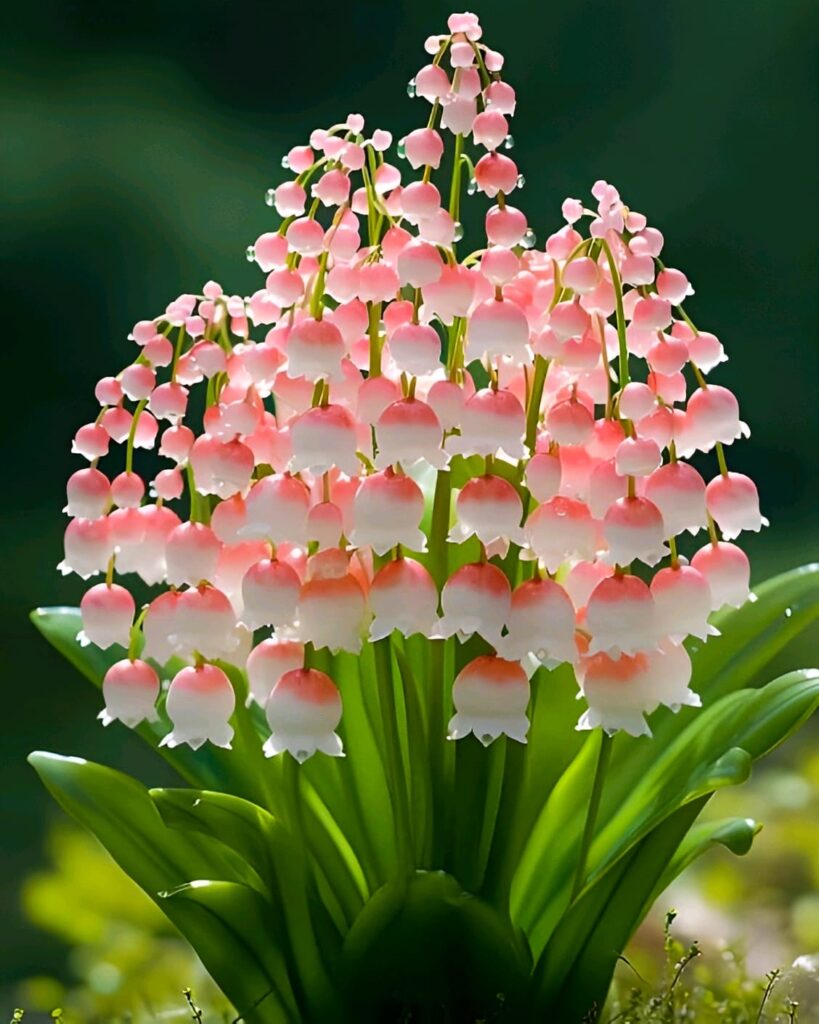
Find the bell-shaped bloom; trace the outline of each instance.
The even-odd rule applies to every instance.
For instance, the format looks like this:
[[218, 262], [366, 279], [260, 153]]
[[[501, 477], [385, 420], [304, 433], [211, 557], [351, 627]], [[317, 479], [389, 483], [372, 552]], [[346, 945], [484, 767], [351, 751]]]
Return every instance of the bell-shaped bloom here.
[[202, 585], [180, 593], [174, 610], [172, 630], [167, 636], [174, 652], [184, 658], [192, 658], [198, 654], [206, 658], [229, 658], [237, 648], [239, 639], [236, 633], [236, 618], [231, 604], [226, 595], [214, 587]]
[[707, 525], [706, 506], [706, 487], [701, 475], [691, 466], [682, 462], [674, 462], [659, 467], [648, 476], [645, 483], [645, 497], [659, 509], [663, 519], [666, 537], [674, 537], [686, 530], [694, 534]]
[[710, 586], [712, 610], [717, 610], [726, 605], [737, 608], [748, 600], [750, 593], [750, 567], [747, 555], [738, 547], [727, 542], [710, 543], [697, 552], [691, 562], [692, 567], [704, 576]]
[[461, 435], [449, 438], [447, 443], [450, 450], [465, 455], [496, 455], [502, 451], [512, 460], [522, 459], [526, 453], [522, 441], [525, 430], [525, 413], [517, 397], [510, 390], [485, 388], [476, 392], [465, 403], [461, 419]]
[[692, 566], [680, 565], [660, 570], [652, 580], [650, 588], [654, 600], [657, 635], [670, 637], [674, 642], [681, 642], [689, 634], [705, 641], [710, 636], [719, 635], [719, 631], [707, 621], [711, 611], [712, 597], [709, 585], [702, 573]]
[[587, 505], [579, 500], [558, 496], [538, 506], [528, 517], [524, 529], [528, 545], [550, 573], [555, 573], [563, 562], [572, 559], [592, 560], [595, 556], [597, 545], [597, 529]]
[[586, 404], [574, 397], [556, 403], [550, 408], [546, 418], [546, 427], [551, 437], [558, 445], [582, 445], [591, 437], [594, 425], [594, 418], [592, 412]]
[[63, 575], [73, 572], [84, 579], [106, 570], [113, 548], [109, 521], [106, 516], [95, 519], [74, 518], [69, 522], [64, 535], [64, 559], [57, 565]]
[[576, 652], [574, 639], [575, 627], [575, 610], [567, 593], [560, 585], [549, 579], [534, 578], [519, 585], [512, 593], [511, 608], [507, 621], [507, 635], [502, 638], [499, 650], [505, 657], [520, 660], [530, 654], [548, 667], [553, 667], [561, 662], [574, 660]]
[[102, 649], [106, 649], [114, 643], [128, 648], [135, 611], [135, 602], [129, 591], [118, 584], [101, 583], [90, 588], [83, 596], [80, 605], [83, 629], [80, 635], [80, 642], [91, 643]]
[[622, 730], [633, 736], [652, 734], [644, 716], [657, 708], [658, 698], [653, 694], [651, 664], [647, 654], [625, 655], [617, 659], [601, 652], [580, 658], [577, 672], [580, 689], [589, 707], [581, 716], [575, 728], [582, 731], [601, 727], [609, 735]]
[[87, 467], [72, 474], [67, 483], [67, 504], [64, 510], [71, 517], [92, 520], [100, 518], [107, 510], [111, 501], [111, 486], [107, 477], [99, 469]]
[[250, 567], [244, 575], [241, 586], [243, 610], [239, 620], [252, 631], [264, 626], [281, 626], [291, 624], [295, 618], [301, 583], [296, 571], [285, 562], [274, 559], [263, 559]]
[[617, 473], [623, 476], [645, 477], [649, 475], [660, 467], [662, 463], [662, 455], [659, 446], [656, 441], [650, 438], [634, 437], [626, 437], [618, 447], [615, 456], [615, 466]]
[[303, 643], [311, 642], [316, 649], [327, 647], [334, 653], [343, 650], [358, 654], [361, 648], [366, 612], [366, 601], [362, 587], [351, 573], [342, 576], [317, 578], [307, 581], [302, 587], [299, 600], [297, 634]]
[[732, 392], [725, 388], [717, 385], [709, 385], [707, 389], [701, 389], [695, 392], [688, 401], [685, 414], [684, 429], [678, 443], [679, 454], [686, 457], [698, 450], [706, 452], [711, 450], [717, 443], [730, 444], [739, 437], [751, 435], [748, 426], [740, 420], [738, 402]]
[[340, 405], [331, 404], [308, 409], [291, 424], [290, 433], [293, 454], [289, 468], [294, 472], [307, 470], [316, 475], [320, 475], [336, 467], [351, 477], [357, 474], [360, 464], [356, 456], [357, 440], [356, 423], [349, 410]]
[[706, 489], [706, 503], [708, 511], [720, 528], [725, 539], [729, 541], [735, 538], [743, 531], [759, 532], [763, 526], [769, 525], [768, 519], [760, 514], [758, 491], [755, 484], [748, 476], [730, 471], [711, 480]]
[[603, 518], [603, 532], [608, 548], [605, 558], [610, 564], [628, 565], [633, 559], [638, 559], [651, 566], [660, 561], [669, 551], [663, 541], [666, 531], [662, 516], [657, 506], [645, 498], [625, 497], [617, 500], [610, 507]]
[[427, 403], [417, 398], [404, 398], [394, 402], [386, 408], [379, 417], [375, 428], [378, 447], [378, 454], [375, 461], [378, 468], [385, 468], [400, 462], [407, 469], [423, 459], [434, 467], [443, 468], [448, 460], [442, 446], [443, 431], [437, 416]]
[[447, 637], [457, 634], [464, 637], [477, 633], [493, 644], [497, 644], [511, 609], [511, 587], [504, 573], [492, 563], [485, 562], [465, 565], [455, 571], [444, 585], [441, 597], [442, 616], [437, 625], [436, 636]]
[[630, 382], [623, 389], [619, 397], [619, 410], [622, 416], [633, 421], [639, 421], [652, 412], [656, 406], [656, 396], [648, 385], [638, 382]]
[[510, 482], [503, 477], [488, 474], [468, 480], [459, 493], [456, 502], [456, 522], [449, 535], [449, 541], [457, 543], [475, 535], [485, 546], [494, 548], [494, 553], [505, 555], [510, 541], [522, 545], [525, 539], [520, 524], [523, 514], [523, 507], [519, 494]]
[[210, 527], [202, 523], [194, 522], [186, 522], [174, 528], [168, 536], [166, 544], [166, 573], [168, 581], [173, 585], [180, 586], [184, 585], [197, 586], [200, 582], [213, 579], [222, 545]]
[[235, 706], [235, 694], [228, 677], [219, 667], [210, 664], [185, 667], [174, 677], [168, 690], [165, 708], [173, 726], [173, 730], [161, 739], [160, 745], [172, 748], [185, 743], [195, 750], [208, 741], [217, 746], [230, 749], [234, 728], [228, 723]]
[[330, 319], [315, 320], [309, 317], [297, 323], [290, 331], [287, 342], [288, 374], [292, 377], [305, 377], [311, 381], [315, 381], [321, 378], [336, 380], [342, 379], [341, 361], [346, 353], [346, 348], [340, 331]]
[[112, 665], [104, 676], [102, 687], [105, 706], [98, 716], [103, 725], [107, 726], [116, 720], [133, 729], [143, 721], [153, 722], [159, 720], [155, 705], [160, 693], [160, 681], [156, 672], [146, 661], [124, 659]]
[[306, 487], [300, 480], [287, 474], [281, 475], [277, 474], [264, 477], [256, 482], [251, 489], [245, 502], [245, 521], [239, 528], [238, 532], [241, 537], [251, 539], [267, 539], [277, 544], [281, 542], [303, 543], [306, 539], [309, 504], [309, 495]]
[[374, 616], [370, 629], [370, 639], [374, 641], [388, 636], [396, 629], [406, 637], [416, 634], [430, 636], [437, 618], [438, 593], [433, 580], [427, 569], [418, 562], [408, 558], [401, 557], [388, 562], [380, 568], [373, 578], [369, 592], [370, 609]]
[[359, 547], [370, 546], [377, 555], [384, 555], [392, 548], [400, 544], [414, 551], [425, 552], [427, 547], [426, 537], [419, 528], [424, 512], [424, 500], [423, 493], [417, 483], [409, 476], [395, 473], [391, 468], [364, 478], [356, 493], [353, 504], [353, 525], [349, 539], [352, 544]]
[[508, 299], [492, 298], [480, 304], [471, 315], [468, 326], [466, 360], [489, 358], [494, 361], [499, 357], [507, 357], [517, 365], [531, 362], [531, 351], [529, 347], [529, 325], [525, 313], [516, 303]]
[[206, 434], [196, 439], [190, 450], [189, 461], [194, 474], [196, 489], [199, 493], [205, 495], [214, 494], [223, 499], [227, 499], [237, 493], [243, 492], [250, 484], [254, 466], [254, 457], [251, 449], [242, 442], [236, 439], [224, 441]]
[[317, 751], [336, 757], [344, 756], [341, 739], [335, 731], [339, 724], [342, 713], [342, 703], [339, 691], [329, 676], [319, 670], [308, 668], [297, 668], [284, 673], [276, 683], [267, 701], [265, 711], [271, 734], [263, 748], [266, 758], [287, 751], [301, 764]]
[[437, 331], [428, 324], [405, 323], [399, 326], [391, 333], [389, 340], [389, 350], [398, 370], [415, 376], [432, 373], [440, 367], [441, 341]]
[[689, 688], [692, 674], [691, 660], [683, 644], [667, 638], [661, 641], [657, 650], [648, 654], [651, 682], [651, 692], [658, 702], [676, 713], [683, 706], [701, 707], [702, 702], [700, 696]]
[[545, 502], [556, 496], [560, 490], [561, 476], [561, 465], [559, 455], [543, 452], [537, 452], [529, 461], [526, 466], [525, 475], [526, 484], [533, 498], [540, 503]]
[[308, 514], [307, 529], [307, 540], [317, 542], [319, 550], [338, 547], [344, 530], [342, 509], [335, 503], [327, 501], [311, 506]]
[[653, 597], [648, 586], [636, 576], [615, 574], [602, 580], [592, 592], [586, 607], [586, 626], [591, 638], [588, 652], [593, 655], [601, 651], [614, 659], [624, 654], [633, 655], [656, 647], [658, 638]]
[[285, 673], [302, 668], [304, 664], [304, 645], [297, 641], [276, 636], [262, 641], [251, 651], [247, 659], [246, 669], [248, 678], [249, 690], [247, 701], [248, 705], [254, 701], [261, 707], [265, 707], [273, 688]]
[[442, 260], [437, 247], [429, 242], [416, 239], [410, 242], [402, 248], [398, 255], [396, 268], [402, 285], [408, 285], [414, 288], [422, 288], [434, 283], [441, 277], [442, 269]]
[[456, 713], [448, 723], [448, 738], [459, 739], [473, 733], [485, 747], [501, 734], [525, 744], [529, 725], [526, 713], [530, 692], [526, 673], [519, 663], [493, 655], [483, 655], [475, 659], [463, 668], [453, 682], [452, 698]]

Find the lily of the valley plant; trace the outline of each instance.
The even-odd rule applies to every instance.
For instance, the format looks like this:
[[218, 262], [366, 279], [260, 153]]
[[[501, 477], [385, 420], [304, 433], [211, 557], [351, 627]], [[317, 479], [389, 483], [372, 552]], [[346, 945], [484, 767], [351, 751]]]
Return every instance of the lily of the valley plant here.
[[[288, 152], [288, 179], [267, 194], [277, 220], [247, 251], [265, 276], [254, 295], [229, 295], [213, 280], [132, 327], [133, 361], [97, 384], [98, 416], [75, 434], [73, 450], [88, 463], [69, 479], [63, 571], [94, 580], [78, 610], [39, 610], [34, 620], [54, 645], [103, 689], [102, 721], [134, 728], [163, 753], [191, 788], [147, 790], [131, 778], [74, 758], [32, 755], [47, 787], [164, 909], [249, 1024], [354, 1021], [590, 1021], [601, 1010], [616, 958], [656, 896], [698, 854], [717, 841], [745, 853], [758, 826], [746, 819], [694, 824], [714, 789], [745, 780], [752, 764], [805, 720], [819, 699], [817, 674], [798, 671], [757, 688], [772, 657], [817, 614], [817, 575], [807, 568], [776, 578], [749, 597], [749, 563], [734, 539], [765, 524], [753, 480], [730, 469], [728, 446], [748, 433], [733, 393], [711, 376], [727, 358], [716, 335], [698, 330], [684, 306], [693, 291], [685, 274], [662, 263], [664, 236], [602, 179], [587, 200], [566, 199], [562, 226], [539, 248], [518, 201], [525, 182], [509, 153], [516, 96], [473, 14], [459, 14], [426, 43], [428, 60], [409, 85], [427, 120], [398, 143], [355, 113]], [[462, 241], [461, 203], [474, 192], [487, 198], [483, 233], [472, 252]], [[144, 474], [135, 463], [136, 449], [150, 450]]]

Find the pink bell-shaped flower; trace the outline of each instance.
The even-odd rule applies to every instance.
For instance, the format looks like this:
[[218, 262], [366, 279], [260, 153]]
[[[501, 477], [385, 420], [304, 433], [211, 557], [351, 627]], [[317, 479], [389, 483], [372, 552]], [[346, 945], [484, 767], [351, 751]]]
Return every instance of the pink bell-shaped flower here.
[[317, 751], [336, 757], [344, 756], [341, 740], [335, 731], [341, 719], [342, 711], [341, 695], [329, 676], [319, 670], [308, 668], [297, 668], [283, 674], [273, 688], [265, 708], [271, 734], [263, 748], [266, 758], [287, 751], [301, 764]]
[[254, 701], [261, 707], [265, 707], [273, 688], [285, 673], [302, 668], [304, 663], [304, 647], [300, 642], [284, 638], [274, 637], [262, 641], [249, 654], [246, 666], [249, 688], [247, 701], [248, 705]]
[[67, 526], [64, 536], [64, 558], [57, 566], [63, 575], [73, 572], [84, 579], [106, 570], [113, 548], [109, 521], [106, 516], [91, 520], [80, 518], [72, 519]]
[[342, 377], [341, 361], [347, 351], [340, 330], [329, 319], [318, 320], [306, 318], [297, 323], [290, 332], [287, 343], [288, 373], [291, 377], [307, 377], [311, 382], [323, 377], [339, 381]]
[[527, 543], [549, 572], [555, 573], [563, 562], [572, 559], [592, 560], [595, 556], [597, 545], [597, 529], [587, 505], [575, 499], [558, 496], [540, 505], [529, 515], [524, 528]]
[[239, 528], [238, 532], [241, 537], [251, 539], [267, 539], [277, 544], [286, 541], [302, 544], [306, 540], [309, 497], [306, 487], [301, 481], [287, 474], [281, 475], [277, 474], [261, 478], [253, 485], [245, 502], [245, 521]]
[[525, 539], [520, 524], [523, 514], [523, 506], [519, 495], [510, 482], [499, 476], [488, 474], [470, 479], [461, 490], [456, 501], [456, 522], [449, 534], [450, 542], [458, 543], [474, 535], [487, 547], [493, 547], [493, 553], [505, 555], [510, 541], [522, 545]]
[[602, 580], [594, 589], [586, 607], [586, 626], [591, 637], [589, 652], [592, 656], [601, 651], [614, 659], [623, 655], [633, 655], [656, 647], [658, 636], [653, 598], [648, 586], [636, 576], [616, 574]]
[[530, 692], [526, 672], [518, 663], [493, 655], [482, 655], [466, 665], [457, 676], [453, 685], [452, 698], [456, 713], [450, 720], [448, 727], [448, 739], [460, 739], [472, 732], [485, 747], [502, 734], [521, 743], [525, 743], [529, 725], [526, 713]]
[[180, 593], [174, 615], [173, 630], [168, 637], [176, 653], [183, 658], [193, 658], [197, 653], [207, 658], [229, 658], [238, 645], [235, 614], [227, 596], [215, 587], [202, 585]]
[[432, 373], [440, 367], [441, 341], [436, 329], [428, 324], [405, 323], [399, 326], [389, 336], [389, 350], [398, 370], [413, 375], [421, 375]]
[[307, 470], [316, 475], [320, 475], [336, 467], [351, 477], [357, 474], [360, 464], [356, 456], [357, 440], [355, 420], [349, 410], [339, 405], [331, 404], [324, 407], [320, 406], [309, 409], [296, 419], [291, 426], [290, 433], [293, 454], [290, 465], [291, 471], [296, 472]]
[[93, 520], [99, 518], [105, 514], [111, 502], [111, 486], [107, 477], [99, 469], [87, 467], [72, 474], [67, 483], [67, 504], [64, 510], [71, 517]]
[[143, 721], [154, 722], [159, 718], [155, 705], [160, 693], [160, 680], [153, 668], [146, 661], [125, 659], [117, 662], [108, 669], [103, 680], [102, 689], [106, 705], [97, 717], [105, 727], [118, 720], [130, 728], [134, 728]]
[[712, 596], [707, 580], [697, 569], [690, 566], [681, 565], [660, 570], [652, 579], [650, 588], [654, 600], [657, 635], [666, 636], [679, 643], [689, 634], [705, 641], [710, 636], [719, 635], [719, 631], [707, 621], [711, 610]]
[[603, 652], [581, 658], [577, 671], [581, 691], [589, 707], [581, 716], [576, 727], [580, 731], [601, 727], [609, 735], [622, 730], [633, 736], [652, 734], [644, 716], [657, 707], [658, 699], [653, 693], [650, 662], [647, 654], [625, 655], [616, 659]]
[[512, 593], [510, 614], [507, 619], [507, 635], [502, 638], [499, 650], [505, 657], [520, 660], [530, 654], [549, 668], [563, 662], [573, 662], [576, 654], [574, 635], [575, 631], [575, 610], [567, 593], [561, 586], [552, 580], [536, 578], [519, 585]]
[[80, 606], [83, 625], [83, 630], [79, 635], [80, 643], [92, 643], [103, 650], [115, 643], [128, 648], [135, 609], [135, 602], [129, 591], [117, 584], [100, 583], [90, 588], [83, 596]]
[[698, 450], [706, 452], [711, 450], [717, 443], [730, 444], [739, 437], [751, 435], [748, 426], [740, 420], [738, 402], [732, 392], [725, 388], [717, 385], [709, 385], [707, 389], [698, 390], [689, 399], [686, 410], [684, 431], [678, 445], [679, 454], [686, 457]]
[[444, 585], [441, 597], [442, 616], [437, 625], [436, 636], [447, 637], [457, 634], [466, 637], [476, 632], [491, 643], [496, 644], [507, 621], [511, 607], [511, 591], [509, 583], [503, 572], [492, 563], [483, 562], [464, 565], [453, 573]]
[[399, 462], [407, 469], [423, 459], [434, 467], [443, 468], [446, 464], [446, 455], [442, 448], [443, 431], [437, 416], [428, 404], [417, 398], [405, 398], [394, 402], [385, 409], [378, 419], [375, 430], [378, 446], [378, 454], [375, 461], [378, 468], [382, 469]]
[[710, 481], [706, 489], [706, 505], [710, 514], [719, 526], [725, 539], [729, 541], [735, 538], [743, 531], [759, 532], [762, 527], [769, 525], [769, 521], [760, 513], [758, 492], [755, 484], [748, 476], [739, 473], [729, 472]]
[[252, 630], [265, 626], [282, 626], [291, 624], [295, 618], [301, 583], [295, 570], [285, 562], [274, 559], [264, 559], [249, 567], [242, 580], [242, 602], [243, 608], [240, 618], [240, 622]]
[[707, 525], [705, 498], [706, 494], [705, 482], [695, 468], [685, 463], [673, 462], [659, 467], [648, 476], [645, 483], [645, 497], [658, 507], [663, 518], [666, 537], [676, 536], [687, 530], [694, 534]]
[[392, 467], [363, 479], [355, 495], [353, 506], [353, 526], [349, 537], [351, 544], [361, 547], [370, 546], [377, 555], [384, 555], [392, 548], [399, 544], [413, 551], [424, 552], [427, 547], [426, 537], [419, 528], [424, 512], [424, 500], [423, 493], [417, 483], [407, 475], [394, 473]]
[[603, 533], [609, 549], [604, 558], [611, 564], [628, 565], [633, 559], [638, 559], [651, 566], [657, 563], [669, 552], [663, 541], [666, 531], [662, 516], [657, 506], [645, 498], [625, 497], [617, 500], [610, 507], [603, 518]]
[[196, 522], [186, 522], [174, 528], [168, 536], [166, 544], [166, 573], [168, 581], [173, 585], [180, 586], [184, 585], [197, 586], [201, 581], [213, 579], [222, 545], [209, 526]]
[[516, 303], [508, 299], [491, 298], [476, 308], [469, 319], [466, 360], [508, 357], [517, 365], [531, 362], [531, 352], [529, 348], [529, 326], [525, 314]]
[[401, 557], [386, 563], [374, 576], [369, 591], [370, 608], [374, 616], [370, 629], [370, 639], [375, 641], [390, 635], [396, 629], [406, 637], [416, 634], [430, 635], [437, 619], [438, 593], [433, 580], [426, 568], [416, 561]]
[[366, 612], [365, 596], [359, 583], [349, 572], [341, 576], [311, 579], [302, 586], [298, 607], [297, 636], [303, 643], [311, 642], [316, 649], [327, 647], [334, 653], [343, 650], [358, 654], [361, 648]]
[[465, 455], [496, 455], [502, 451], [512, 460], [522, 459], [526, 453], [521, 440], [525, 431], [525, 413], [517, 397], [509, 390], [485, 388], [478, 391], [466, 401], [461, 418], [461, 435], [449, 438], [447, 443], [450, 450]]
[[738, 546], [725, 542], [707, 544], [695, 554], [691, 563], [692, 567], [700, 572], [708, 582], [711, 592], [712, 610], [717, 610], [726, 605], [737, 608], [746, 602], [750, 594], [750, 566], [747, 556]]
[[700, 696], [689, 688], [692, 674], [691, 660], [684, 646], [669, 639], [664, 639], [656, 650], [648, 654], [649, 668], [651, 679], [651, 692], [658, 702], [676, 713], [683, 706], [701, 707], [702, 702]]
[[211, 663], [183, 668], [173, 679], [167, 694], [165, 709], [173, 725], [173, 730], [161, 739], [160, 745], [172, 748], [185, 743], [196, 750], [208, 740], [216, 746], [230, 749], [234, 729], [228, 723], [235, 706], [235, 695], [229, 679], [221, 669]]

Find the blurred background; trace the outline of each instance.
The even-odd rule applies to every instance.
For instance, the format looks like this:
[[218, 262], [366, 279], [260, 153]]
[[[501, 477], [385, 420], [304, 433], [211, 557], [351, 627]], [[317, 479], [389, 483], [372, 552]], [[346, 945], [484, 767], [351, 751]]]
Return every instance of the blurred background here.
[[[214, 276], [230, 291], [247, 293], [259, 286], [258, 270], [245, 262], [244, 248], [273, 223], [263, 193], [281, 179], [280, 157], [292, 145], [355, 110], [399, 137], [427, 115], [406, 93], [406, 82], [424, 60], [423, 39], [443, 29], [450, 6], [433, 0], [292, 4], [234, 0], [145, 0], [138, 4], [77, 0], [29, 0], [6, 9], [0, 47], [0, 156], [4, 199], [0, 212], [5, 424], [1, 434], [5, 482], [1, 628], [5, 719], [0, 804], [4, 829], [0, 882], [0, 984], [2, 1012], [23, 979], [40, 976], [39, 1002], [55, 1004], [61, 990], [45, 978], [69, 981], [98, 961], [88, 951], [115, 919], [130, 920], [112, 882], [72, 899], [65, 878], [87, 876], [97, 852], [72, 833], [52, 830], [60, 815], [24, 761], [34, 747], [84, 755], [127, 770], [156, 785], [168, 780], [164, 765], [119, 726], [103, 731], [95, 720], [98, 698], [32, 631], [26, 613], [37, 604], [76, 603], [79, 582], [59, 577], [65, 479], [78, 464], [68, 451], [74, 429], [94, 415], [93, 384], [130, 357], [130, 325]], [[665, 259], [688, 274], [697, 292], [688, 306], [697, 324], [722, 338], [732, 362], [717, 374], [740, 394], [753, 439], [731, 448], [731, 466], [755, 476], [772, 529], [746, 538], [757, 579], [817, 556], [817, 400], [816, 4], [810, 0], [578, 0], [569, 4], [507, 0], [478, 6], [488, 43], [508, 55], [505, 76], [518, 90], [514, 155], [528, 182], [520, 201], [540, 241], [559, 226], [560, 203], [605, 176], [666, 235]], [[715, 854], [697, 892], [731, 924], [733, 942], [758, 932], [759, 901], [776, 936], [769, 967], [799, 952], [819, 952], [816, 724], [754, 783], [750, 811], [775, 820], [759, 840], [761, 852], [734, 867]], [[141, 962], [126, 940], [127, 956], [93, 984], [116, 992], [117, 974]], [[816, 634], [783, 660], [788, 664], [815, 662]], [[140, 903], [135, 931], [159, 927]], [[101, 892], [114, 893], [112, 907], [93, 908]], [[80, 930], [86, 953], [66, 954]]]

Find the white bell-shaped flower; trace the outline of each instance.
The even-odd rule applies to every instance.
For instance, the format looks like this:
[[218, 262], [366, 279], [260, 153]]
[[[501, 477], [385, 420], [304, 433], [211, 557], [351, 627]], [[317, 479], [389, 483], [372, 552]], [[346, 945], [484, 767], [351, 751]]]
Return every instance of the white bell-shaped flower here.
[[251, 539], [268, 539], [277, 544], [286, 541], [297, 544], [306, 542], [309, 495], [304, 483], [288, 474], [280, 475], [276, 474], [262, 478], [252, 486], [245, 503], [245, 521], [238, 531], [240, 537]]
[[105, 706], [98, 716], [104, 726], [118, 720], [130, 728], [134, 728], [143, 721], [158, 721], [158, 716], [155, 705], [160, 693], [160, 681], [154, 669], [146, 661], [124, 659], [111, 666], [106, 673], [102, 685]]
[[489, 358], [494, 361], [499, 357], [509, 357], [516, 365], [527, 364], [531, 361], [531, 351], [529, 347], [529, 323], [523, 310], [513, 300], [492, 298], [476, 306], [469, 320], [467, 330], [467, 345], [466, 358], [467, 362]]
[[659, 508], [647, 499], [638, 497], [624, 497], [614, 502], [607, 511], [603, 520], [603, 535], [609, 548], [604, 557], [611, 564], [628, 565], [633, 559], [638, 559], [652, 567], [669, 552], [663, 541], [666, 530]]
[[602, 652], [581, 658], [576, 670], [582, 694], [589, 707], [581, 716], [575, 728], [582, 731], [600, 727], [610, 735], [618, 731], [624, 731], [633, 736], [652, 735], [644, 716], [657, 708], [658, 698], [653, 694], [651, 666], [647, 654], [625, 655], [617, 659]]
[[202, 580], [212, 580], [215, 574], [222, 545], [210, 527], [200, 522], [185, 522], [174, 528], [168, 536], [166, 544], [166, 576], [169, 583], [178, 586], [186, 585], [197, 586]]
[[460, 739], [472, 732], [480, 742], [486, 746], [502, 734], [524, 744], [529, 726], [526, 711], [530, 694], [528, 676], [519, 663], [493, 655], [483, 655], [475, 659], [463, 668], [454, 681], [452, 697], [456, 713], [448, 724], [448, 739]]
[[247, 705], [254, 701], [261, 707], [265, 707], [273, 688], [285, 673], [303, 667], [304, 663], [304, 646], [299, 641], [277, 636], [262, 641], [250, 653], [247, 659], [246, 668], [249, 686]]
[[295, 618], [301, 583], [298, 575], [288, 563], [275, 559], [263, 559], [251, 566], [243, 576], [241, 588], [243, 609], [239, 620], [252, 631], [264, 626], [281, 626], [291, 624]]
[[651, 692], [658, 702], [676, 713], [683, 706], [700, 707], [702, 703], [700, 696], [689, 688], [692, 674], [691, 660], [684, 646], [667, 638], [662, 640], [657, 650], [649, 653], [648, 657], [651, 680]]
[[511, 609], [511, 590], [507, 577], [498, 567], [488, 562], [463, 565], [453, 573], [444, 585], [441, 597], [442, 616], [436, 627], [436, 636], [447, 637], [457, 634], [464, 637], [477, 633], [493, 644], [497, 644]]
[[305, 318], [297, 323], [290, 331], [287, 342], [287, 373], [291, 378], [304, 377], [313, 382], [321, 378], [341, 380], [343, 376], [341, 363], [346, 353], [346, 348], [341, 332], [329, 318], [320, 320]]
[[597, 547], [597, 529], [588, 506], [584, 502], [571, 498], [557, 496], [537, 507], [529, 516], [523, 528], [527, 543], [549, 572], [555, 573], [563, 562], [571, 559], [594, 560]]
[[419, 528], [424, 512], [424, 498], [420, 486], [406, 474], [397, 474], [390, 468], [362, 479], [353, 501], [353, 526], [349, 537], [351, 544], [359, 547], [370, 546], [376, 554], [383, 555], [399, 543], [412, 551], [425, 552], [427, 547], [426, 537]]
[[710, 588], [706, 579], [697, 569], [690, 566], [680, 565], [660, 570], [652, 579], [650, 588], [654, 600], [657, 632], [659, 636], [668, 636], [677, 644], [690, 635], [706, 641], [709, 636], [719, 635], [719, 631], [708, 622], [712, 600]]
[[92, 643], [103, 650], [115, 643], [128, 648], [135, 609], [135, 602], [129, 591], [120, 585], [101, 583], [89, 589], [83, 596], [80, 606], [83, 628], [78, 637], [81, 644]]
[[709, 512], [720, 528], [725, 539], [729, 541], [737, 537], [743, 531], [759, 532], [763, 526], [769, 525], [769, 520], [760, 513], [758, 490], [753, 481], [746, 475], [734, 472], [729, 472], [712, 479], [706, 487], [706, 504]]
[[266, 704], [266, 717], [272, 733], [264, 745], [265, 756], [272, 757], [286, 750], [301, 764], [317, 751], [336, 757], [344, 756], [341, 740], [335, 731], [341, 719], [342, 709], [341, 695], [333, 682], [324, 672], [309, 668], [297, 668], [284, 673], [275, 685]]
[[534, 578], [519, 585], [512, 593], [510, 613], [507, 620], [507, 635], [502, 638], [499, 650], [505, 657], [519, 660], [530, 654], [547, 667], [553, 667], [562, 662], [573, 662], [576, 656], [575, 639], [575, 610], [567, 593], [560, 585], [549, 579]]
[[682, 462], [673, 462], [659, 467], [646, 478], [644, 496], [658, 507], [663, 518], [666, 538], [677, 536], [686, 530], [694, 534], [707, 525], [706, 506], [706, 487], [703, 478], [692, 466]]
[[375, 427], [378, 450], [375, 462], [378, 468], [384, 468], [400, 462], [406, 469], [423, 459], [436, 468], [444, 468], [448, 459], [442, 447], [443, 431], [437, 416], [428, 404], [417, 398], [404, 398], [390, 404], [379, 416]]
[[718, 610], [726, 605], [737, 608], [744, 604], [750, 596], [750, 565], [747, 555], [738, 547], [728, 542], [719, 542], [706, 545], [693, 556], [691, 565], [703, 575], [708, 582], [711, 593], [711, 610]]
[[290, 468], [294, 472], [307, 470], [316, 475], [321, 475], [336, 467], [347, 475], [355, 476], [361, 466], [356, 456], [357, 442], [356, 422], [349, 410], [340, 405], [331, 404], [326, 406], [317, 406], [302, 413], [291, 425], [290, 436], [293, 451]]
[[370, 627], [370, 639], [374, 641], [388, 636], [396, 629], [406, 637], [416, 634], [427, 636], [432, 632], [437, 617], [438, 593], [433, 580], [427, 569], [415, 560], [401, 557], [388, 562], [376, 573], [369, 590], [369, 604], [374, 617]]
[[459, 493], [456, 502], [456, 522], [449, 535], [449, 541], [457, 543], [474, 535], [487, 547], [498, 547], [493, 553], [505, 555], [509, 542], [524, 544], [524, 536], [520, 524], [523, 514], [523, 507], [519, 494], [511, 483], [503, 477], [488, 474], [468, 480]]
[[341, 650], [360, 653], [366, 613], [366, 600], [360, 584], [349, 572], [342, 576], [311, 579], [302, 586], [298, 608], [297, 635], [303, 643], [311, 642], [316, 649], [327, 647], [334, 653]]
[[234, 731], [229, 722], [235, 706], [235, 694], [228, 677], [219, 667], [209, 664], [202, 664], [184, 668], [174, 677], [168, 690], [165, 707], [174, 729], [161, 739], [160, 746], [176, 747], [184, 742], [196, 750], [208, 740], [216, 746], [230, 749]]
[[450, 437], [446, 443], [451, 452], [466, 455], [496, 455], [502, 452], [511, 460], [522, 459], [526, 454], [522, 441], [526, 426], [524, 410], [516, 396], [510, 390], [486, 388], [478, 391], [466, 401], [461, 417], [461, 434]]
[[197, 654], [210, 659], [228, 658], [239, 644], [235, 630], [236, 620], [232, 605], [226, 595], [214, 587], [202, 585], [180, 593], [173, 617], [173, 631], [168, 637], [175, 653], [184, 658], [192, 658]]
[[622, 654], [633, 655], [656, 647], [658, 636], [655, 620], [654, 602], [649, 587], [636, 576], [616, 574], [601, 581], [592, 592], [586, 607], [586, 627], [591, 637], [589, 652], [592, 656], [600, 651], [616, 659]]

